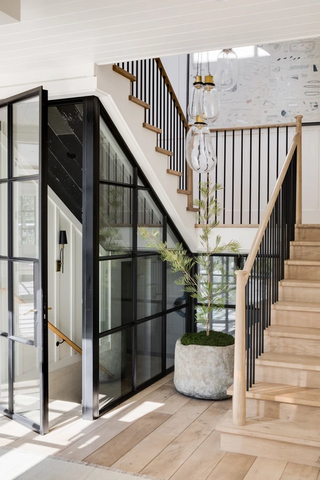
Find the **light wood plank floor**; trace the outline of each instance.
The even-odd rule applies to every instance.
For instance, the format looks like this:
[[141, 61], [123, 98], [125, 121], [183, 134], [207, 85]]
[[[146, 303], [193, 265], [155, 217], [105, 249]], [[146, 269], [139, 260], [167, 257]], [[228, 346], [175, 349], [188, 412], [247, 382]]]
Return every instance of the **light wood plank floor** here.
[[48, 435], [41, 437], [22, 426], [0, 416], [0, 447], [47, 456], [55, 456], [73, 461], [102, 466], [142, 475], [156, 479], [195, 480], [320, 480], [320, 468], [225, 452], [220, 451], [219, 434], [214, 428], [231, 409], [231, 400], [216, 402], [191, 399], [177, 393], [174, 388], [171, 374], [119, 406], [94, 422], [82, 421], [81, 416], [81, 409], [79, 405], [56, 401], [51, 404], [52, 429]]

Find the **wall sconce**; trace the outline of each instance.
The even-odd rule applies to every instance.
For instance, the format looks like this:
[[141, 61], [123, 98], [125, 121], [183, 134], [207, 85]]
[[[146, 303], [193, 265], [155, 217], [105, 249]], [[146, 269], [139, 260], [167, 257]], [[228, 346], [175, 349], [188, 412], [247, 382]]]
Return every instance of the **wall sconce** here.
[[67, 235], [65, 230], [60, 230], [59, 235], [60, 255], [60, 259], [56, 261], [56, 271], [59, 272], [64, 273], [64, 246], [68, 244], [67, 239]]

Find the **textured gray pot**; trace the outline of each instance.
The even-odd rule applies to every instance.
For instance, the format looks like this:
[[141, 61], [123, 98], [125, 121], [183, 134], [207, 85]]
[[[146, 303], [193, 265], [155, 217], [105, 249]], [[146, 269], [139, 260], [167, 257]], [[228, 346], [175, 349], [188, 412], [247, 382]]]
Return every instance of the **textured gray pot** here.
[[219, 347], [192, 345], [182, 346], [180, 339], [176, 341], [175, 352], [175, 359], [174, 382], [175, 388], [181, 393], [191, 397], [203, 399], [223, 399], [228, 398], [227, 392], [227, 388], [233, 384], [234, 364], [234, 345]]

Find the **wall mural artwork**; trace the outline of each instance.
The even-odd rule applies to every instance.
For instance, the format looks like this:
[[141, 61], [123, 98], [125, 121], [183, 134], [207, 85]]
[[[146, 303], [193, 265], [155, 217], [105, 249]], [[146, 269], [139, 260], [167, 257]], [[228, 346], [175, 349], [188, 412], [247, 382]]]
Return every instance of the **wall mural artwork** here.
[[[312, 39], [260, 45], [256, 47], [247, 47], [234, 49], [238, 55], [239, 69], [238, 83], [233, 90], [220, 92], [221, 110], [220, 116], [213, 127], [220, 127], [293, 122], [297, 114], [303, 115], [303, 122], [320, 122], [320, 38]], [[213, 73], [216, 73], [217, 67], [216, 57], [219, 52], [212, 52], [210, 56]], [[196, 67], [190, 54], [191, 61], [190, 68], [190, 86], [196, 73]]]

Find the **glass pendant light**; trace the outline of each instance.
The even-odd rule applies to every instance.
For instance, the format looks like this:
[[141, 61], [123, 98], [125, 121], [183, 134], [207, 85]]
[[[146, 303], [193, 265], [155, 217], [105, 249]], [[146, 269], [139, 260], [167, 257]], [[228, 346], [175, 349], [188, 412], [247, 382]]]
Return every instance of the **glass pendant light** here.
[[211, 134], [207, 125], [203, 122], [202, 118], [198, 115], [193, 126], [189, 129], [186, 140], [186, 146], [187, 162], [192, 169], [198, 173], [208, 173], [216, 166], [216, 157]]
[[209, 75], [205, 76], [205, 80], [204, 85], [202, 90], [201, 103], [201, 116], [208, 124], [212, 124], [218, 117], [220, 113], [220, 104], [219, 95], [214, 82], [213, 77], [210, 73]]
[[237, 84], [238, 76], [238, 59], [236, 53], [230, 48], [221, 50], [218, 56], [217, 61], [218, 74], [217, 83], [220, 90], [231, 90]]
[[200, 54], [198, 52], [197, 63], [197, 71], [194, 83], [193, 84], [190, 95], [190, 99], [188, 108], [188, 112], [189, 120], [195, 120], [197, 116], [201, 111], [201, 104], [202, 90], [203, 86], [202, 77], [200, 73], [200, 63], [199, 58]]

